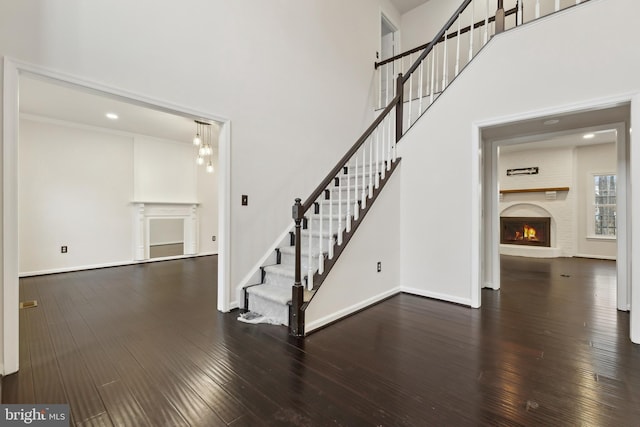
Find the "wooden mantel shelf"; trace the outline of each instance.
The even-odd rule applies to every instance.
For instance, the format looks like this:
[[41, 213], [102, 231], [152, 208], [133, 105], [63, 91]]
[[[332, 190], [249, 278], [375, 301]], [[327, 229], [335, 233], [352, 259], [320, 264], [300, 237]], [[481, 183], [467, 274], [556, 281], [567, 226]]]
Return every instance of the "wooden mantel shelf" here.
[[520, 189], [504, 190], [500, 190], [501, 195], [502, 194], [521, 193], [544, 192], [553, 192], [564, 191], [568, 191], [571, 189], [568, 187], [551, 187], [549, 188], [538, 188]]

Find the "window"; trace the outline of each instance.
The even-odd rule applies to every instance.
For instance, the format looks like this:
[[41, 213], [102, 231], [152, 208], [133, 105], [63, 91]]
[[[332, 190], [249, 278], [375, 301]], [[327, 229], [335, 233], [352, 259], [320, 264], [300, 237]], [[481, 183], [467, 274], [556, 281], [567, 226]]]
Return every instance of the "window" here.
[[594, 175], [594, 231], [596, 236], [611, 237], [616, 237], [616, 175]]

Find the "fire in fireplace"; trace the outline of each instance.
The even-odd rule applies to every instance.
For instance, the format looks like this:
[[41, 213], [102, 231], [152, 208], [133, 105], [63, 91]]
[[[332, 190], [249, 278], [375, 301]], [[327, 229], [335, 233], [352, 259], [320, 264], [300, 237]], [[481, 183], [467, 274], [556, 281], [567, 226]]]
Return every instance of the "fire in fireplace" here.
[[551, 247], [550, 222], [550, 218], [546, 217], [500, 217], [501, 227], [501, 244], [510, 244], [536, 246]]

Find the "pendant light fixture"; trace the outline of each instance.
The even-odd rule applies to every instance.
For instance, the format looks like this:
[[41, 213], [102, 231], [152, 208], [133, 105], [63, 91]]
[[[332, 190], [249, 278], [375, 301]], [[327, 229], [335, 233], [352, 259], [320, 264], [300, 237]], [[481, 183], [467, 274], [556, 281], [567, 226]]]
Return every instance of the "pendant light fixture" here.
[[215, 171], [212, 160], [213, 159], [212, 134], [211, 124], [201, 121], [195, 120], [196, 126], [196, 135], [194, 136], [193, 143], [197, 150], [196, 164], [201, 165], [206, 164], [206, 172], [212, 173]]

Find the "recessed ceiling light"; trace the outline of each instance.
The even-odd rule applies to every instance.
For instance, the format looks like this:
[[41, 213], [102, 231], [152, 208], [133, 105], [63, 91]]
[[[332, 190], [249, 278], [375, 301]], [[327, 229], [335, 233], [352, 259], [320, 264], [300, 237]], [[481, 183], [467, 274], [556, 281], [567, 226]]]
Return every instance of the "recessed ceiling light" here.
[[583, 137], [585, 139], [591, 139], [595, 137], [595, 134], [593, 133], [586, 133], [588, 134], [584, 134]]
[[112, 120], [116, 120], [118, 119], [118, 115], [114, 113], [106, 113], [106, 117]]
[[543, 122], [544, 125], [551, 125], [559, 123], [560, 120], [556, 119], [551, 119]]

